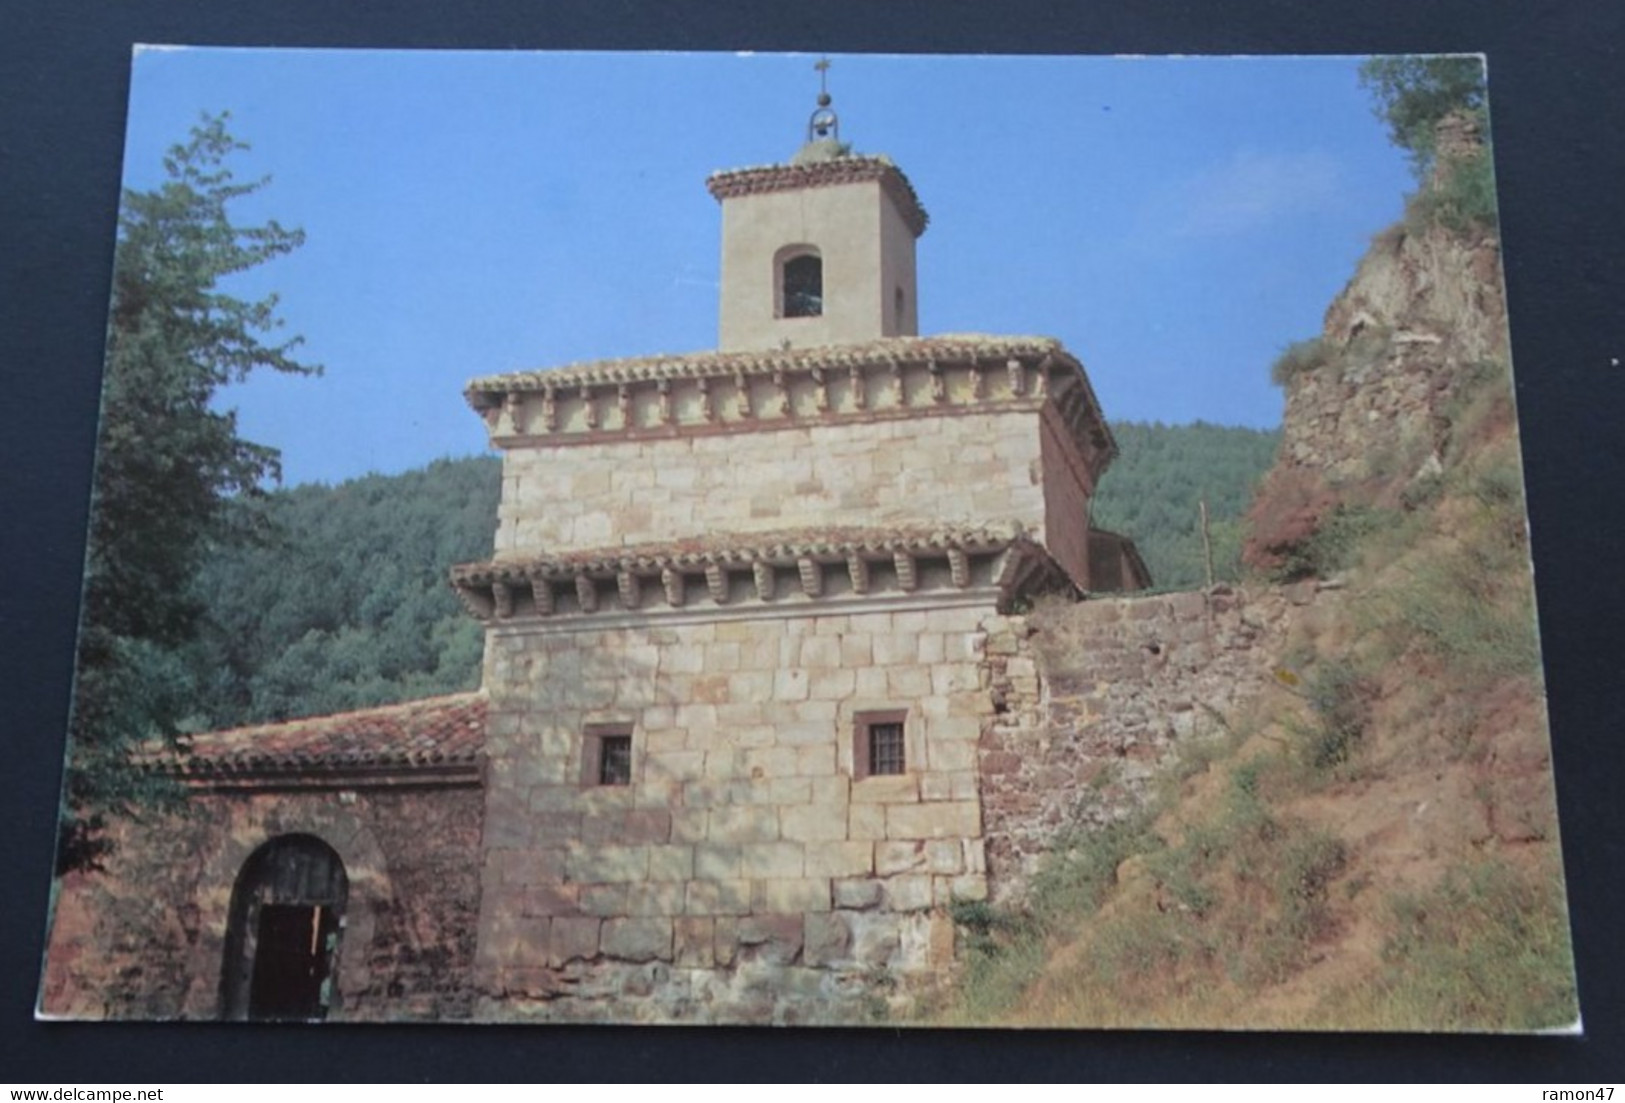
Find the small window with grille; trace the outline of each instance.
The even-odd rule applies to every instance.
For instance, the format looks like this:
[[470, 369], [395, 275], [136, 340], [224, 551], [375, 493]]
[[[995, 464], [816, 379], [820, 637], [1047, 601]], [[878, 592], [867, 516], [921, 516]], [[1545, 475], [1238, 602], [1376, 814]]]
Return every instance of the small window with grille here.
[[853, 770], [855, 778], [905, 774], [908, 768], [906, 745], [906, 710], [862, 713], [856, 717], [853, 752]]
[[589, 728], [584, 742], [582, 768], [583, 784], [593, 786], [626, 786], [632, 784], [632, 733], [625, 728]]

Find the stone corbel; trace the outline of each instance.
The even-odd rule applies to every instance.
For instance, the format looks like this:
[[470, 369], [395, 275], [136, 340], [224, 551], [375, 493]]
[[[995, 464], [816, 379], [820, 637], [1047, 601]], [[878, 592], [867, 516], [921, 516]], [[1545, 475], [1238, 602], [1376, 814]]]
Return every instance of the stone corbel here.
[[749, 420], [752, 415], [749, 385], [746, 376], [741, 372], [737, 372], [734, 377], [736, 389], [736, 409], [738, 417], [743, 420]]
[[811, 375], [814, 385], [814, 403], [816, 412], [820, 414], [828, 412], [829, 408], [829, 399], [827, 385], [824, 371], [822, 367], [816, 366], [812, 369]]
[[681, 607], [684, 603], [685, 593], [684, 578], [681, 573], [667, 566], [661, 570], [661, 579], [668, 605], [674, 608]]
[[670, 425], [672, 421], [672, 405], [670, 391], [670, 380], [664, 377], [659, 380], [657, 385], [658, 399], [658, 417], [661, 425]]
[[493, 608], [495, 616], [499, 619], [509, 619], [514, 613], [514, 595], [512, 587], [505, 582], [495, 581], [492, 585]]
[[696, 381], [698, 390], [700, 415], [703, 422], [709, 424], [715, 421], [716, 417], [710, 390], [709, 378], [701, 375]]
[[632, 571], [623, 570], [617, 573], [617, 583], [621, 604], [624, 609], [629, 611], [638, 609], [641, 601], [641, 591], [639, 579]]
[[1041, 399], [1049, 393], [1049, 372], [1054, 363], [1054, 357], [1047, 354], [1039, 363], [1037, 370], [1035, 382], [1035, 395]]
[[545, 577], [532, 577], [531, 585], [537, 613], [544, 616], [552, 615], [554, 611], [553, 589], [550, 580]]
[[962, 589], [968, 586], [970, 581], [969, 558], [965, 550], [961, 548], [948, 548], [948, 555], [951, 577], [954, 586]]
[[1025, 370], [1020, 360], [1012, 358], [1006, 364], [1007, 372], [1012, 396], [1019, 397], [1023, 395], [1026, 389], [1025, 385], [1026, 381]]
[[797, 565], [803, 592], [808, 598], [816, 598], [822, 595], [823, 589], [823, 574], [821, 565], [809, 557], [803, 557], [798, 560]]
[[889, 360], [887, 366], [887, 376], [890, 383], [894, 399], [894, 405], [901, 407], [906, 406], [906, 396], [902, 369], [896, 360]]
[[915, 557], [908, 552], [900, 550], [894, 553], [894, 561], [900, 589], [905, 592], [911, 592], [917, 589], [918, 582]]
[[867, 405], [867, 398], [863, 373], [857, 364], [853, 364], [849, 369], [849, 382], [853, 408], [857, 410], [864, 410]]
[[789, 407], [789, 392], [783, 367], [775, 367], [771, 376], [773, 389], [772, 410], [775, 417], [788, 417], [790, 412]]
[[578, 574], [575, 578], [575, 586], [578, 599], [582, 612], [587, 613], [597, 612], [597, 591], [593, 580], [584, 574]]
[[617, 390], [617, 411], [621, 427], [628, 428], [632, 426], [631, 396], [629, 385], [621, 382]]
[[774, 571], [772, 565], [766, 561], [758, 559], [752, 563], [752, 570], [754, 583], [759, 599], [765, 602], [772, 601], [775, 595], [775, 584]]
[[506, 434], [519, 435], [523, 432], [522, 401], [521, 396], [516, 392], [510, 391], [505, 394], [503, 399], [501, 416], [499, 420], [497, 431], [499, 435], [503, 434], [502, 424], [506, 423]]
[[705, 573], [708, 591], [714, 603], [720, 605], [726, 603], [728, 598], [728, 580], [726, 571], [718, 563], [708, 563], [705, 569]]
[[859, 595], [867, 594], [869, 589], [869, 579], [868, 562], [859, 554], [854, 552], [847, 555], [847, 567], [852, 586], [853, 592]]
[[986, 380], [984, 372], [978, 366], [972, 365], [971, 370], [971, 398], [975, 401], [983, 401], [986, 397]]
[[599, 427], [599, 420], [590, 386], [584, 384], [580, 389], [580, 396], [583, 403], [585, 424], [587, 429], [594, 430]]
[[542, 415], [543, 429], [550, 433], [556, 431], [558, 427], [557, 398], [556, 387], [549, 385], [544, 388], [543, 394]]
[[941, 404], [945, 402], [947, 397], [945, 381], [941, 367], [935, 359], [931, 359], [926, 362], [930, 380], [930, 396], [933, 403]]

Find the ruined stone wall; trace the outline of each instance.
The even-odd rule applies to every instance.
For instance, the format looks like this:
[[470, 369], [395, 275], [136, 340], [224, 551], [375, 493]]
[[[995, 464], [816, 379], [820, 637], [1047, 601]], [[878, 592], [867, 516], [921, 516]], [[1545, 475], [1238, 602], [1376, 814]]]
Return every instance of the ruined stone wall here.
[[[1219, 733], [1241, 703], [1263, 691], [1275, 660], [1271, 653], [1291, 600], [1278, 591], [1220, 588], [1211, 591], [1043, 605], [1029, 617], [1012, 619], [988, 638], [987, 649], [996, 712], [983, 737], [979, 755], [987, 863], [994, 897], [1004, 900], [1020, 892], [1054, 837], [1070, 829], [1100, 825], [1124, 816], [1145, 801], [1150, 777], [1188, 741]], [[1297, 600], [1309, 600], [1311, 587], [1293, 591]]]
[[[582, 630], [496, 629], [489, 636], [486, 677], [491, 709], [478, 973], [485, 1017], [700, 1021], [796, 1021], [809, 1015], [852, 1021], [894, 984], [946, 966], [953, 956], [949, 901], [986, 895], [976, 766], [977, 740], [992, 707], [984, 688], [982, 649], [987, 627], [1004, 621], [981, 604], [892, 611], [686, 619]], [[854, 777], [854, 728], [858, 713], [906, 709], [907, 772], [898, 776]], [[631, 785], [598, 785], [591, 774], [591, 726], [618, 725], [633, 735]]]
[[619, 439], [569, 445], [540, 444], [507, 452], [495, 550], [497, 558], [770, 531], [803, 527], [955, 523], [985, 525], [1016, 519], [1040, 534], [1045, 524], [1037, 412], [1020, 410], [919, 416], [635, 441]]
[[342, 857], [350, 888], [338, 958], [337, 1001], [328, 1016], [335, 1021], [467, 1018], [477, 907], [481, 793], [469, 789], [373, 789], [345, 796], [334, 790], [300, 793], [200, 793], [191, 799], [185, 814], [142, 824], [122, 822], [113, 833], [115, 848], [104, 872], [70, 874], [59, 883], [40, 1007], [46, 1015], [78, 1018], [211, 1019], [219, 1017], [220, 982], [232, 890], [241, 867], [258, 847], [281, 834], [317, 835]]

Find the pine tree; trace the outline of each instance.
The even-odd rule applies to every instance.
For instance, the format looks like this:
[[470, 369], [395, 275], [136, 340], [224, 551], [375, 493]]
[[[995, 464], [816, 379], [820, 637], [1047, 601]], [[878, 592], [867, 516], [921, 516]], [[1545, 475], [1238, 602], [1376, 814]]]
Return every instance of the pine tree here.
[[153, 190], [124, 192], [115, 262], [59, 859], [63, 869], [93, 864], [106, 845], [101, 832], [109, 815], [135, 813], [161, 795], [128, 764], [129, 748], [150, 738], [172, 736], [187, 698], [187, 668], [177, 650], [198, 632], [202, 609], [190, 583], [211, 545], [253, 538], [255, 512], [243, 507], [281, 474], [277, 452], [238, 437], [235, 414], [213, 406], [217, 389], [261, 369], [300, 374], [320, 372], [292, 357], [301, 339], [269, 340], [281, 326], [276, 296], [244, 301], [223, 289], [229, 278], [298, 248], [304, 233], [271, 222], [251, 227], [234, 226], [227, 208], [269, 181], [237, 182], [226, 162], [246, 146], [229, 135], [224, 115], [206, 118], [164, 158], [168, 180]]

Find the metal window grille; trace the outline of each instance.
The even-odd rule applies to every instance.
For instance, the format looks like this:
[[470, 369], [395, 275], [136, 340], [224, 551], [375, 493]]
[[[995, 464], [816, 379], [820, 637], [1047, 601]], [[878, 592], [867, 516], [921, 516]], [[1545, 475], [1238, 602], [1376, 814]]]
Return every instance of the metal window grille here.
[[604, 785], [629, 785], [631, 781], [631, 734], [601, 736], [599, 746], [599, 784]]
[[902, 722], [874, 723], [868, 727], [869, 756], [868, 775], [894, 775], [904, 773], [906, 768], [904, 738], [904, 726]]

